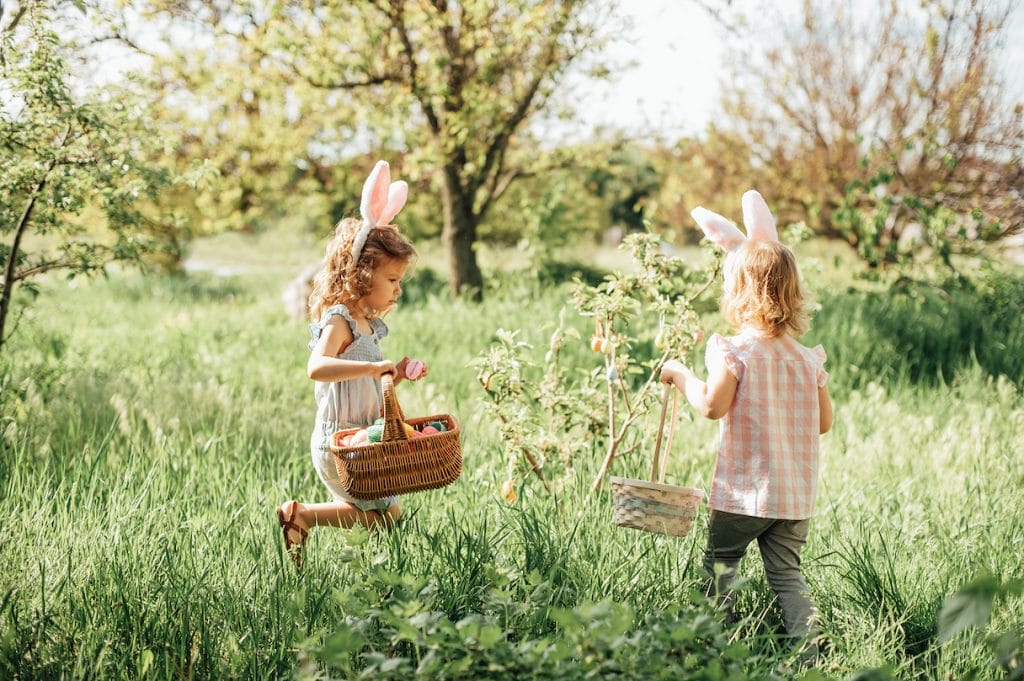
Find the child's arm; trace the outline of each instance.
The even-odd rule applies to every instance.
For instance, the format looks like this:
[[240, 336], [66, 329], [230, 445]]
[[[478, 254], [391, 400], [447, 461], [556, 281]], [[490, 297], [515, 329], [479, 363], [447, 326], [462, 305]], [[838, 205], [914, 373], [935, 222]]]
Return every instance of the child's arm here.
[[825, 434], [830, 430], [833, 420], [833, 416], [832, 405], [827, 385], [818, 387], [819, 410], [820, 416], [820, 434]]
[[389, 361], [371, 362], [340, 359], [336, 357], [353, 341], [352, 333], [346, 321], [339, 317], [333, 317], [326, 324], [311, 354], [307, 364], [307, 373], [311, 379], [322, 382], [334, 382], [369, 376], [377, 378], [386, 373], [395, 373], [395, 365]]
[[738, 384], [736, 377], [723, 364], [711, 372], [707, 383], [702, 381], [686, 366], [675, 360], [669, 360], [662, 368], [661, 381], [675, 386], [686, 398], [689, 403], [705, 418], [716, 420], [722, 418], [731, 408]]

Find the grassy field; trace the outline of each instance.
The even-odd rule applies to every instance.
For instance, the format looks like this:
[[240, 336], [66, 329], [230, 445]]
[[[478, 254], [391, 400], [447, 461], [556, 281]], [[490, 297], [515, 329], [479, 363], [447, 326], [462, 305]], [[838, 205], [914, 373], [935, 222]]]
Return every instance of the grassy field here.
[[[338, 678], [584, 678], [845, 678], [862, 669], [883, 669], [857, 678], [1002, 678], [981, 635], [964, 634], [940, 645], [935, 634], [942, 601], [982, 573], [1004, 580], [1024, 578], [1024, 327], [1016, 282], [951, 296], [923, 289], [884, 295], [834, 286], [818, 293], [822, 308], [807, 342], [824, 342], [829, 351], [837, 422], [823, 441], [821, 491], [804, 565], [829, 643], [817, 670], [804, 672], [774, 636], [780, 624], [755, 553], [743, 563], [749, 586], [739, 594], [740, 624], [727, 629], [698, 595], [704, 511], [689, 538], [670, 539], [613, 527], [608, 490], [584, 505], [585, 490], [599, 463], [600, 441], [575, 464], [576, 477], [554, 498], [525, 478], [513, 505], [498, 492], [506, 473], [504, 455], [468, 361], [492, 342], [496, 328], [521, 328], [526, 339], [543, 346], [566, 299], [566, 289], [552, 287], [533, 297], [510, 290], [477, 307], [410, 290], [411, 304], [394, 311], [385, 354], [422, 356], [432, 367], [428, 382], [399, 388], [406, 415], [452, 412], [463, 420], [464, 474], [452, 488], [406, 497], [407, 523], [389, 535], [327, 530], [312, 534], [303, 573], [297, 575], [283, 554], [273, 508], [285, 499], [327, 500], [310, 464], [307, 442], [313, 417], [312, 384], [305, 376], [307, 329], [282, 313], [279, 291], [306, 253], [284, 263], [270, 259], [226, 277], [201, 272], [174, 279], [122, 274], [94, 282], [49, 281], [3, 352], [0, 478], [0, 678], [277, 678], [331, 676]], [[669, 471], [672, 481], [706, 487], [713, 467], [717, 423], [681, 421]], [[1024, 603], [1019, 596], [995, 601], [989, 633], [1024, 630]], [[642, 476], [651, 445], [612, 472]], [[581, 368], [594, 357], [580, 351]]]

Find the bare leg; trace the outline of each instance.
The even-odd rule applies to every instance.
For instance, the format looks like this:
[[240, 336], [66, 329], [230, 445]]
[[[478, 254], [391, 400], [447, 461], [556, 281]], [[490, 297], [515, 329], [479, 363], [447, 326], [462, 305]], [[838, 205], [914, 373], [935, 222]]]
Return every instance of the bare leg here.
[[365, 512], [349, 502], [337, 500], [331, 502], [312, 504], [304, 504], [297, 501], [287, 501], [278, 508], [278, 515], [284, 529], [286, 549], [291, 554], [297, 565], [301, 565], [300, 553], [311, 527], [326, 526], [350, 528], [358, 524], [366, 527], [371, 530], [382, 529], [391, 529], [399, 520], [402, 514], [400, 504], [394, 502], [384, 512], [373, 510]]
[[296, 517], [299, 524], [306, 527], [323, 526], [342, 527], [349, 528], [357, 524], [362, 525], [370, 529], [383, 528], [388, 528], [401, 516], [401, 510], [399, 504], [393, 504], [385, 511], [363, 511], [351, 503], [343, 501], [333, 501], [324, 503], [310, 504], [298, 503], [298, 511]]

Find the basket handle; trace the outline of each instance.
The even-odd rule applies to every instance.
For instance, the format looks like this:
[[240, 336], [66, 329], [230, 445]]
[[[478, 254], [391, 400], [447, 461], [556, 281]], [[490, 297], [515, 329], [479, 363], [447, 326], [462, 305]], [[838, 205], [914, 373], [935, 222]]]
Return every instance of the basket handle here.
[[[667, 384], [664, 390], [654, 453], [650, 478], [652, 482], [663, 483], [666, 473], [668, 456], [670, 452], [677, 418], [678, 398], [678, 393], [671, 384]], [[670, 391], [672, 391], [672, 412], [667, 443], [665, 449], [665, 457], [661, 459], [661, 447]]]
[[382, 415], [384, 419], [384, 426], [381, 441], [385, 442], [399, 440], [408, 440], [403, 424], [405, 417], [398, 403], [394, 383], [394, 378], [392, 374], [388, 373], [382, 375], [380, 380], [382, 389]]

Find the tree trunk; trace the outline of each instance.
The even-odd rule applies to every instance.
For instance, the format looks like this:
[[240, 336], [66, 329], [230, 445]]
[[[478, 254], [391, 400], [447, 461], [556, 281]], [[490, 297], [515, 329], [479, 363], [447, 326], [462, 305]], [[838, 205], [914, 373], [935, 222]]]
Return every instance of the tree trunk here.
[[459, 182], [457, 170], [446, 168], [443, 196], [444, 222], [442, 238], [449, 261], [450, 289], [453, 296], [467, 295], [472, 300], [479, 302], [482, 298], [483, 279], [473, 247], [476, 240], [476, 231], [478, 220], [472, 209], [472, 199]]
[[55, 164], [51, 162], [29, 197], [18, 223], [15, 228], [13, 240], [4, 272], [0, 297], [0, 350], [2, 350], [6, 337], [6, 323], [10, 309], [11, 299], [14, 286], [16, 282], [16, 264], [22, 238], [27, 228], [36, 198], [44, 186], [49, 173]]

